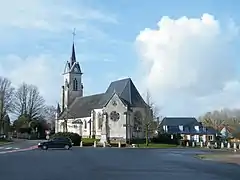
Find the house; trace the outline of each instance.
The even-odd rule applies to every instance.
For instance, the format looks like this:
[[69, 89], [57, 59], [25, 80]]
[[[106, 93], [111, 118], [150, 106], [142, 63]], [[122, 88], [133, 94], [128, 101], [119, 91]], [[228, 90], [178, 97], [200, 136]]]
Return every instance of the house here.
[[160, 124], [160, 126], [163, 131], [163, 133], [171, 134], [171, 135], [175, 134], [179, 134], [181, 135], [183, 140], [188, 140], [198, 142], [202, 141], [203, 142], [214, 141], [216, 138], [217, 131], [210, 127], [205, 127], [193, 117], [165, 117]]
[[232, 138], [234, 136], [232, 134], [234, 131], [235, 130], [228, 126], [224, 126], [219, 129], [221, 129], [220, 132], [221, 136], [226, 139], [228, 138]]
[[124, 141], [131, 140], [135, 138], [144, 138], [145, 135], [143, 131], [143, 119], [147, 114], [151, 115], [152, 114], [149, 106], [145, 102], [130, 78], [122, 79], [111, 82], [106, 91], [102, 93], [84, 96], [83, 89], [82, 75], [83, 75], [79, 62], [77, 62], [75, 52], [75, 47], [73, 42], [71, 59], [66, 64], [63, 76], [64, 84], [62, 87], [61, 98], [61, 102], [57, 107], [55, 126], [55, 132], [70, 132], [77, 133], [83, 137], [94, 137], [100, 139], [105, 137], [109, 140], [115, 140], [120, 139]]

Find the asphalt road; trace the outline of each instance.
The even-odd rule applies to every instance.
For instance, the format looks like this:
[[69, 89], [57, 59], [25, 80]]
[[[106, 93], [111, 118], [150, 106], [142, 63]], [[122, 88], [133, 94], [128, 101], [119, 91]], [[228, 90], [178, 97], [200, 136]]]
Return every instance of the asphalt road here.
[[15, 143], [11, 143], [4, 145], [0, 145], [0, 153], [3, 152], [15, 150], [18, 150], [28, 148], [30, 147], [39, 144], [37, 143], [41, 141], [38, 140], [15, 140]]
[[80, 148], [76, 147], [71, 150], [49, 150], [45, 151], [41, 150], [35, 150], [4, 154], [0, 154], [0, 179], [3, 180], [72, 180], [143, 180], [154, 180], [158, 179], [169, 180], [224, 180], [240, 180], [240, 175], [239, 166], [231, 164], [225, 164], [217, 162], [205, 161], [200, 160], [193, 157], [194, 154], [199, 153], [195, 150], [185, 149], [136, 149], [102, 148]]

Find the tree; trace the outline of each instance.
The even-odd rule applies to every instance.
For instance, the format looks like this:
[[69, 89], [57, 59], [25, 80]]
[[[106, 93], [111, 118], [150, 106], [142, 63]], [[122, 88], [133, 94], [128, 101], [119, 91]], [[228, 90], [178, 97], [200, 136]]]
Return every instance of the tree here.
[[150, 143], [148, 142], [149, 136], [150, 134], [155, 132], [158, 128], [159, 124], [158, 125], [159, 115], [159, 109], [156, 105], [152, 100], [151, 95], [149, 91], [147, 91], [146, 96], [145, 103], [146, 101], [145, 114], [143, 118], [143, 126], [145, 134], [145, 142], [147, 146]]
[[57, 111], [55, 107], [53, 106], [46, 106], [44, 110], [43, 118], [46, 120], [48, 124], [50, 124], [52, 130], [55, 129], [55, 119], [56, 111]]
[[12, 112], [13, 97], [14, 89], [11, 85], [11, 81], [9, 79], [2, 77], [0, 77], [0, 134], [4, 133], [5, 129], [4, 131], [5, 122], [6, 123], [8, 122], [4, 121], [9, 119], [5, 119], [8, 117], [8, 113]]
[[45, 102], [42, 96], [41, 96], [37, 87], [33, 85], [29, 85], [25, 83], [23, 83], [23, 84], [19, 86], [15, 94], [14, 109], [14, 113], [19, 116], [26, 115], [28, 116], [29, 120], [37, 119], [41, 117], [43, 115], [45, 106]]
[[228, 126], [232, 128], [237, 129], [240, 125], [240, 110], [238, 109], [233, 109], [231, 110], [226, 108], [218, 111], [216, 110], [212, 112], [208, 112], [202, 116], [199, 117], [199, 119], [205, 126], [212, 127], [215, 129], [220, 131], [224, 126]]

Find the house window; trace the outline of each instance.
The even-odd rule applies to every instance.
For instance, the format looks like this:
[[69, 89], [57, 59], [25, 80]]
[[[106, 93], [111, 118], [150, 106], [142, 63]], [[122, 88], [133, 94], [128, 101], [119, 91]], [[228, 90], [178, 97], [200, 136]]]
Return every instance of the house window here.
[[213, 141], [213, 136], [211, 135], [209, 136], [208, 137], [208, 141]]
[[164, 125], [163, 128], [164, 132], [167, 132], [168, 130], [168, 129], [167, 125]]
[[78, 82], [76, 78], [73, 80], [73, 91], [77, 91], [78, 89]]

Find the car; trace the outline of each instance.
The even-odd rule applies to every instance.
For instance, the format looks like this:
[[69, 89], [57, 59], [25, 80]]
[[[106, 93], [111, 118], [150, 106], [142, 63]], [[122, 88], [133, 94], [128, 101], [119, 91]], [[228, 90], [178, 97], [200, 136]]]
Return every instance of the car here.
[[50, 140], [42, 142], [38, 144], [38, 148], [40, 148], [44, 150], [46, 150], [50, 148], [63, 148], [68, 150], [72, 148], [73, 144], [70, 138], [64, 137], [56, 137], [58, 138], [54, 138]]

